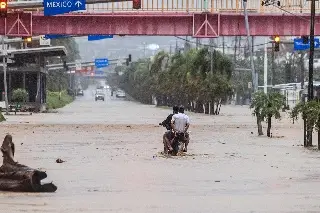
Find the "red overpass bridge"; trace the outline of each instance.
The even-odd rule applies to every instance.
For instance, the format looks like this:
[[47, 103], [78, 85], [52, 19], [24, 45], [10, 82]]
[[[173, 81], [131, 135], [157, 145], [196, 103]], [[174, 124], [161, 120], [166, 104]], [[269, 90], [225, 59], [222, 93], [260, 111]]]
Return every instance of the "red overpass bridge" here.
[[[202, 38], [206, 38], [222, 36], [246, 35], [245, 25], [242, 5], [241, 0], [142, 0], [142, 9], [138, 10], [132, 10], [132, 1], [102, 3], [87, 5], [87, 11], [76, 12], [67, 14], [47, 17], [43, 15], [42, 8], [36, 8], [36, 11], [27, 11], [23, 9], [18, 10], [14, 9], [8, 15], [7, 19], [0, 19], [0, 34], [10, 36], [31, 36], [47, 34], [63, 34], [79, 36], [93, 34], [133, 35], [164, 36], [190, 36]], [[248, 4], [250, 31], [251, 36], [271, 36], [275, 35], [284, 36], [299, 36], [309, 34], [309, 26], [310, 2], [297, 0], [283, 0], [283, 7], [279, 8], [272, 6], [262, 7], [259, 0], [249, 0]], [[320, 15], [316, 15], [315, 35], [320, 35]], [[317, 14], [319, 14], [320, 8], [320, 2], [317, 0], [316, 5]]]

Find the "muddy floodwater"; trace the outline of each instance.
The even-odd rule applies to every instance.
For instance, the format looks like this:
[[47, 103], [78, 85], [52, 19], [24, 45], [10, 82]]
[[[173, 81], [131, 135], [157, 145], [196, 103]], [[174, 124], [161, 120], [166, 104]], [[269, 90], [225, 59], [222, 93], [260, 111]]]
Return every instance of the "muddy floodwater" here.
[[[211, 116], [189, 113], [191, 121], [190, 133], [191, 139], [187, 156], [166, 158], [159, 154], [163, 148], [161, 138], [165, 129], [158, 125], [172, 110], [144, 105], [107, 96], [106, 101], [95, 102], [91, 90], [87, 90], [84, 97], [78, 97], [76, 101], [55, 113], [9, 116], [7, 121], [0, 124], [1, 141], [7, 132], [12, 134], [16, 147], [16, 159], [21, 163], [47, 171], [48, 177], [45, 181], [53, 181], [58, 187], [57, 192], [44, 194], [30, 193], [0, 193], [0, 213], [27, 212], [57, 212], [76, 213], [80, 212], [159, 213], [179, 212], [183, 213], [266, 212], [278, 213], [287, 212], [320, 212], [320, 152], [302, 148], [302, 123], [292, 124], [289, 119], [284, 118], [273, 126], [273, 138], [257, 137], [255, 122], [247, 106], [223, 106], [220, 116]], [[66, 161], [60, 164], [55, 162], [58, 157]]]

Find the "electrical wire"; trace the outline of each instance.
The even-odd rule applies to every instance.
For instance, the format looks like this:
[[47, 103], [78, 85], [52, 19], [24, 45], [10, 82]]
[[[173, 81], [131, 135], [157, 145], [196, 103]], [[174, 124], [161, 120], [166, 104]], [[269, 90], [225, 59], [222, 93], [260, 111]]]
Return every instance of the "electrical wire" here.
[[[199, 45], [208, 47], [219, 48], [223, 48], [223, 46], [212, 45], [208, 44], [202, 44], [200, 43]], [[187, 39], [176, 36], [175, 37], [181, 40], [185, 41], [189, 43], [197, 44], [197, 42], [191, 41]], [[269, 42], [266, 43], [256, 44], [255, 43], [254, 47], [258, 46], [262, 46], [266, 44], [269, 44]], [[224, 46], [224, 48], [234, 49], [234, 47]], [[239, 48], [249, 48], [246, 46], [239, 46], [241, 47], [236, 47]]]
[[284, 9], [281, 7], [275, 5], [271, 5], [273, 6], [281, 10], [282, 10], [282, 11], [297, 17], [303, 20], [310, 22], [310, 20], [306, 18], [300, 16], [294, 13]]

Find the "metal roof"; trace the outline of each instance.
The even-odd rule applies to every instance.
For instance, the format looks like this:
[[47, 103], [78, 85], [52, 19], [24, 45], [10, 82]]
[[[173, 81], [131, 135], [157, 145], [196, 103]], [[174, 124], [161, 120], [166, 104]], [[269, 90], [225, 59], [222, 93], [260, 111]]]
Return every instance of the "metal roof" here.
[[[47, 47], [33, 48], [21, 49], [13, 50], [11, 49], [7, 50], [7, 53], [9, 57], [14, 57], [18, 56], [19, 57], [21, 55], [36, 56], [40, 54], [45, 57], [64, 56], [68, 55], [67, 54], [67, 51], [65, 47], [63, 46], [55, 46], [51, 47]], [[3, 55], [0, 55], [0, 58], [3, 58]]]

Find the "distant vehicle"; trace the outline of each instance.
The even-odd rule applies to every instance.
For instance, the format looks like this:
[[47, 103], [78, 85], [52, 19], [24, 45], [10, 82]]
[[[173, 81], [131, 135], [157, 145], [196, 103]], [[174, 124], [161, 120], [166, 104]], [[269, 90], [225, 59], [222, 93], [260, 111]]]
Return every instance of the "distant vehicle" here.
[[104, 90], [102, 89], [96, 89], [96, 94], [99, 93], [104, 93]]
[[102, 93], [96, 93], [95, 97], [95, 101], [100, 100], [105, 101], [105, 95]]
[[84, 96], [84, 94], [83, 90], [79, 89], [77, 92], [77, 95], [80, 96]]
[[125, 92], [121, 90], [117, 90], [116, 95], [117, 98], [125, 98], [126, 96]]
[[100, 89], [104, 89], [104, 87], [100, 85], [101, 86], [97, 86], [97, 90]]

